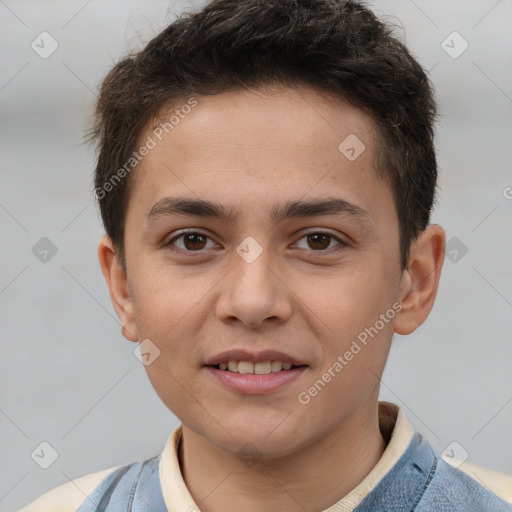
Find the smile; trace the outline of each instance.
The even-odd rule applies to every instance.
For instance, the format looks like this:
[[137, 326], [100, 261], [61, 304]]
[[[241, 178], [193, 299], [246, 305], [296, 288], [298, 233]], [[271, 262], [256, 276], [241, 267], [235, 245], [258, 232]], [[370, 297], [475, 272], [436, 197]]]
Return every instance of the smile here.
[[298, 379], [308, 367], [308, 365], [293, 366], [289, 363], [283, 363], [279, 361], [254, 363], [245, 361], [228, 361], [217, 365], [207, 366], [204, 367], [215, 380], [219, 384], [223, 387], [240, 394], [253, 395], [258, 395], [271, 393], [290, 384]]
[[248, 374], [265, 375], [278, 372], [285, 370], [286, 371], [296, 367], [298, 367], [288, 362], [276, 361], [270, 361], [258, 362], [229, 360], [231, 361], [225, 361], [213, 366], [219, 370], [243, 374]]

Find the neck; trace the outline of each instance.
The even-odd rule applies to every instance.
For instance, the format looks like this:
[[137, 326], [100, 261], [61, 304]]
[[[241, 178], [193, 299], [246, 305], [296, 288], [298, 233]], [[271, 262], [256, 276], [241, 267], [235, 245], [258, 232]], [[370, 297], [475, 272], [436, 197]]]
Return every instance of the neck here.
[[303, 511], [324, 511], [345, 496], [362, 481], [378, 462], [386, 446], [379, 429], [377, 403], [370, 408], [361, 407], [356, 413], [326, 436], [295, 453], [279, 459], [264, 459], [250, 467], [243, 466], [238, 457], [221, 449], [183, 425], [180, 453], [181, 470], [186, 484], [193, 498], [203, 512], [223, 512], [229, 503], [229, 509], [253, 512], [264, 510]]

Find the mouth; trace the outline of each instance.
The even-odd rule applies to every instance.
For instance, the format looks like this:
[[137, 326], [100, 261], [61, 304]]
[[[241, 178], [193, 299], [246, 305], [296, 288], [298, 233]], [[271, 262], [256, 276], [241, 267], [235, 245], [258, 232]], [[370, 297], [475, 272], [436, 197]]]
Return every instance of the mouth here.
[[243, 350], [232, 350], [220, 354], [207, 361], [203, 367], [213, 379], [213, 383], [219, 384], [228, 391], [246, 395], [264, 395], [283, 389], [295, 382], [310, 366], [286, 354], [272, 350], [264, 351], [256, 354]]
[[222, 371], [248, 375], [252, 374], [257, 375], [268, 375], [272, 373], [276, 373], [285, 371], [289, 371], [293, 369], [308, 366], [304, 364], [300, 365], [296, 365], [289, 362], [285, 362], [277, 360], [256, 362], [240, 360], [230, 360], [228, 361], [223, 361], [217, 364], [211, 365], [205, 365], [207, 366]]

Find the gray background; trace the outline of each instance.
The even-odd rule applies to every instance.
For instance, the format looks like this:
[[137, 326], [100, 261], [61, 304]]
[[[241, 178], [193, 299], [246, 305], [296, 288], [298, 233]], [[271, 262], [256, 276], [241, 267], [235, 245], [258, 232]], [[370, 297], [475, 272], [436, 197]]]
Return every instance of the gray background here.
[[[0, 73], [1, 137], [0, 225], [1, 229], [0, 303], [2, 346], [0, 365], [0, 511], [9, 511], [24, 505], [48, 489], [89, 472], [159, 454], [169, 434], [178, 423], [152, 390], [141, 363], [132, 355], [135, 345], [123, 339], [97, 259], [97, 243], [103, 231], [92, 195], [93, 148], [82, 144], [98, 85], [114, 61], [130, 50], [139, 48], [183, 10], [183, 5], [166, 1], [70, 1], [0, 0], [0, 34], [3, 59]], [[445, 261], [437, 302], [427, 322], [409, 337], [396, 336], [382, 385], [382, 398], [402, 405], [412, 424], [440, 450], [456, 440], [469, 454], [469, 461], [512, 474], [512, 347], [511, 338], [512, 288], [512, 199], [512, 172], [512, 4], [511, 0], [435, 1], [390, 0], [370, 3], [378, 14], [394, 16], [401, 35], [433, 79], [442, 116], [436, 133], [441, 174], [439, 204], [431, 221], [443, 224], [459, 259]], [[45, 30], [60, 44], [53, 55], [43, 60], [31, 47], [31, 42]], [[55, 463], [43, 470], [30, 456], [43, 440], [51, 444], [58, 453]], [[455, 30], [469, 43], [469, 48], [455, 60], [440, 45]], [[31, 250], [42, 237], [49, 237], [58, 253], [42, 263]], [[455, 52], [461, 45], [452, 38], [447, 40]]]

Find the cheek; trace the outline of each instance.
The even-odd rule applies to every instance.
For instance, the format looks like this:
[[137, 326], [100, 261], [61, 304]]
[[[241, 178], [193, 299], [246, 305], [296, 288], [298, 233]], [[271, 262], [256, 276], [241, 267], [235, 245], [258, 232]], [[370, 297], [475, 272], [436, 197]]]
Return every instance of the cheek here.
[[[134, 317], [141, 335], [148, 337], [153, 336], [163, 341], [171, 339], [186, 326], [191, 325], [190, 317], [195, 315], [200, 308], [201, 299], [207, 294], [208, 286], [204, 278], [194, 278], [193, 276], [179, 275], [167, 265], [141, 264], [133, 279], [133, 291]], [[197, 322], [191, 324], [198, 326]]]
[[145, 367], [146, 373], [153, 388], [160, 399], [167, 407], [170, 411], [183, 421], [195, 415], [201, 418], [204, 423], [209, 419], [205, 415], [205, 410], [200, 407], [200, 403], [196, 398], [198, 395], [198, 390], [194, 388], [194, 382], [187, 373], [187, 369], [185, 365], [179, 363], [179, 358], [174, 356], [171, 350], [163, 353], [150, 365]]
[[[391, 309], [376, 310], [372, 307], [361, 307], [353, 316], [347, 315], [342, 311], [338, 311], [337, 328], [332, 321], [329, 333], [324, 337], [323, 350], [323, 359], [319, 367], [313, 369], [296, 399], [311, 413], [305, 421], [313, 417], [327, 428], [334, 427], [362, 404], [371, 393], [378, 393], [378, 386], [388, 355], [393, 332], [392, 323], [395, 311]], [[385, 321], [380, 319], [380, 313], [390, 311]]]
[[302, 285], [297, 293], [305, 306], [305, 311], [310, 311], [309, 317], [321, 320], [320, 324], [325, 330], [328, 338], [343, 343], [357, 336], [361, 331], [375, 323], [392, 305], [396, 298], [398, 284], [388, 272], [384, 271], [382, 262], [374, 261], [356, 268], [332, 274], [323, 279], [318, 278], [309, 282], [306, 286]]
[[376, 261], [371, 265], [362, 265], [359, 271], [355, 269], [340, 276], [325, 280], [323, 287], [317, 285], [304, 288], [306, 311], [313, 311], [308, 316], [312, 323], [310, 327], [321, 342], [322, 358], [319, 366], [313, 369], [308, 383], [310, 392], [305, 389], [307, 395], [304, 399], [320, 403], [335, 403], [340, 400], [350, 403], [358, 401], [375, 387], [382, 372], [387, 358], [393, 332], [393, 324], [396, 313], [392, 306], [395, 300], [392, 276], [382, 270], [383, 263]]

